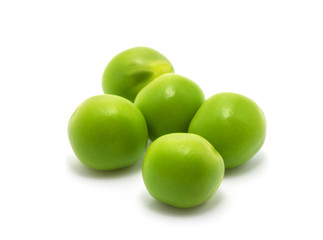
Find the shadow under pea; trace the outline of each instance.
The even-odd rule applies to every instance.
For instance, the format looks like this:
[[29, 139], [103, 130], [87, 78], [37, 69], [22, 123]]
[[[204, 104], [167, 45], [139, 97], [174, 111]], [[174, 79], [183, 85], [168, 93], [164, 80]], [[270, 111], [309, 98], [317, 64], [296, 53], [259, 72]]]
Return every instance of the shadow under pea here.
[[240, 166], [236, 167], [237, 168], [226, 169], [225, 172], [224, 178], [232, 178], [242, 176], [250, 173], [255, 171], [259, 171], [264, 165], [266, 161], [267, 157], [265, 152], [262, 151], [258, 153], [255, 156], [245, 163]]

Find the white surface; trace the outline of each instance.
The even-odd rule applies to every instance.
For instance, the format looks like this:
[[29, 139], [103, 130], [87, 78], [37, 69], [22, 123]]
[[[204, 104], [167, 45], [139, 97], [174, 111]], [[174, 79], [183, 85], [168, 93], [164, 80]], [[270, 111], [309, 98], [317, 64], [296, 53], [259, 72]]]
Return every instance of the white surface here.
[[[321, 83], [323, 79], [323, 2], [307, 0], [237, 1], [152, 1], [0, 1], [0, 96], [1, 100], [0, 137], [1, 144], [0, 157], [0, 239], [213, 239], [322, 239], [322, 203], [323, 165], [322, 148], [323, 120], [322, 107], [323, 99]], [[156, 49], [169, 58], [177, 72], [194, 80], [204, 89], [207, 97], [222, 91], [230, 91], [244, 94], [257, 102], [267, 115], [268, 135], [262, 150], [249, 162], [240, 168], [227, 172], [220, 188], [211, 200], [197, 208], [185, 210], [168, 207], [153, 200], [146, 191], [141, 176], [141, 161], [130, 168], [110, 173], [98, 173], [85, 168], [74, 156], [67, 139], [67, 125], [69, 117], [80, 102], [93, 95], [101, 94], [101, 76], [106, 65], [113, 56], [121, 51], [134, 46], [148, 46]]]

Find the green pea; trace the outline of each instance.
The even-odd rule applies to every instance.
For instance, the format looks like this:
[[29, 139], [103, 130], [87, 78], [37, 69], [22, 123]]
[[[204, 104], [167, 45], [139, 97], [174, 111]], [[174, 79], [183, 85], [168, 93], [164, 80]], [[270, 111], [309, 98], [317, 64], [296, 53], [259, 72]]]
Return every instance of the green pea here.
[[109, 170], [116, 169], [128, 166], [139, 160], [143, 155], [147, 146], [148, 136], [147, 127], [143, 116], [138, 108], [130, 101], [121, 97], [112, 95], [101, 95], [92, 97], [81, 103], [70, 118], [68, 126], [68, 134], [71, 145], [78, 159], [88, 167], [99, 170]]
[[153, 142], [149, 147], [143, 161], [142, 172], [144, 183], [151, 196], [160, 201], [176, 207], [187, 208], [196, 206], [206, 201], [215, 193], [222, 181], [224, 174], [224, 164], [221, 156], [208, 141], [198, 135], [186, 133], [175, 133], [162, 136]]
[[189, 132], [197, 134], [208, 140], [221, 155], [223, 158], [226, 168], [231, 168], [236, 167], [244, 163], [254, 156], [260, 149], [265, 141], [266, 131], [266, 120], [263, 112], [255, 102], [244, 96], [233, 93], [219, 93], [205, 101], [192, 120], [189, 127]]
[[187, 78], [173, 73], [165, 74], [159, 77], [140, 91], [136, 98], [135, 103], [143, 113], [147, 123], [149, 133], [149, 137], [153, 140], [165, 134], [177, 132], [187, 132], [191, 120], [203, 102], [204, 100], [204, 93], [196, 83]]
[[153, 49], [145, 47], [136, 47], [124, 51], [115, 56], [108, 64], [103, 74], [102, 81], [102, 86], [104, 93], [112, 94], [121, 96], [133, 101], [140, 90], [149, 83], [162, 74], [175, 72], [174, 71], [173, 67], [167, 58], [160, 53]]

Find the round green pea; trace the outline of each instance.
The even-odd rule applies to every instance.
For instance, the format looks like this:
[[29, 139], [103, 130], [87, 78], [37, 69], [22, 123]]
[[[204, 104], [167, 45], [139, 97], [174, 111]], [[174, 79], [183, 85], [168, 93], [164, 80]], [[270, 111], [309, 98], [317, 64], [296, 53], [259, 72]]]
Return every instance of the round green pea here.
[[170, 74], [165, 74], [157, 78], [139, 92], [135, 100], [135, 104], [139, 107], [145, 118], [148, 126], [149, 137], [153, 140], [165, 134], [177, 132], [187, 132], [190, 122], [197, 111], [204, 101], [204, 94], [200, 87], [196, 83], [185, 77], [174, 73], [168, 73]]
[[149, 83], [162, 74], [174, 72], [174, 68], [168, 59], [156, 50], [145, 47], [136, 47], [124, 51], [115, 56], [107, 65], [103, 74], [102, 81], [102, 86], [104, 93], [118, 95], [133, 101], [140, 90]]
[[68, 134], [71, 145], [78, 159], [88, 167], [99, 170], [110, 170], [125, 167], [130, 165], [141, 159], [146, 149], [148, 137], [147, 127], [143, 116], [138, 108], [130, 101], [121, 97], [112, 95], [100, 95], [89, 98], [79, 105], [69, 120], [68, 129]]
[[222, 181], [224, 174], [224, 164], [221, 156], [208, 141], [198, 135], [186, 133], [171, 133], [163, 136], [154, 141], [149, 147], [143, 161], [142, 172], [144, 183], [151, 196], [160, 201], [173, 206], [183, 208], [187, 208], [196, 206], [206, 201], [215, 193]]
[[226, 168], [231, 168], [236, 167], [244, 163], [254, 156], [260, 149], [265, 141], [266, 133], [266, 120], [263, 112], [255, 102], [248, 98], [242, 95], [234, 93], [219, 93], [206, 100], [196, 114], [192, 120], [188, 132], [197, 134], [208, 140], [221, 155], [223, 158]]

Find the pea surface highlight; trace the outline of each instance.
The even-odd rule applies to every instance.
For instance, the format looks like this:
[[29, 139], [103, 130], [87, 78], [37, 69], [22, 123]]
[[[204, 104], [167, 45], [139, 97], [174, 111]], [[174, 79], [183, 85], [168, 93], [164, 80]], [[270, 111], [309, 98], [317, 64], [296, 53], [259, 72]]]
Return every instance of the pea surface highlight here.
[[145, 47], [136, 47], [124, 51], [115, 56], [107, 65], [103, 74], [102, 81], [102, 86], [104, 93], [112, 94], [121, 96], [133, 101], [140, 90], [149, 83], [162, 74], [175, 72], [174, 71], [173, 67], [167, 58], [157, 51], [153, 49]]
[[150, 139], [153, 140], [165, 134], [177, 132], [187, 132], [190, 122], [197, 111], [204, 101], [204, 94], [200, 87], [196, 83], [185, 77], [177, 74], [170, 73], [160, 76], [140, 91], [135, 99], [135, 103], [139, 108], [143, 114], [146, 120]]
[[143, 179], [146, 187], [151, 196], [160, 201], [173, 206], [183, 208], [187, 208], [196, 206], [206, 201], [215, 193], [222, 181], [224, 174], [224, 164], [221, 156], [208, 141], [198, 135], [186, 133], [173, 133], [161, 137], [154, 141], [149, 147], [143, 161], [142, 170]]
[[81, 103], [70, 118], [68, 126], [68, 134], [71, 145], [78, 159], [88, 167], [99, 170], [110, 170], [125, 167], [130, 165], [141, 159], [146, 149], [148, 137], [147, 127], [143, 116], [138, 108], [130, 101], [121, 97], [112, 95], [98, 95], [90, 98]]
[[221, 155], [223, 158], [226, 168], [231, 168], [236, 167], [244, 163], [254, 156], [260, 149], [265, 141], [266, 133], [266, 120], [263, 112], [255, 102], [248, 98], [242, 95], [234, 93], [219, 93], [206, 100], [196, 114], [190, 123], [189, 132], [197, 134], [208, 140]]

